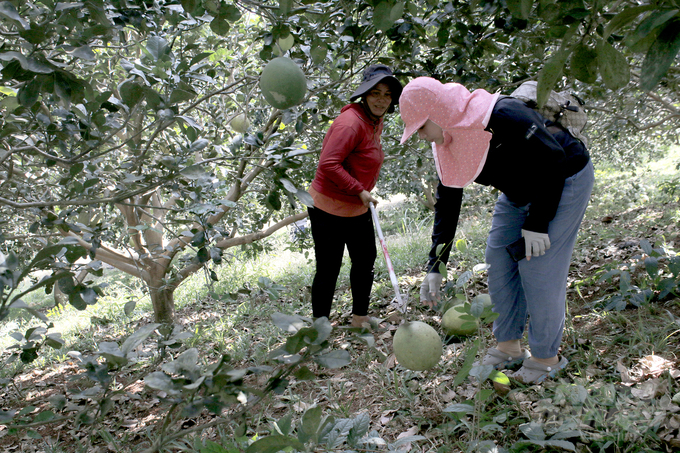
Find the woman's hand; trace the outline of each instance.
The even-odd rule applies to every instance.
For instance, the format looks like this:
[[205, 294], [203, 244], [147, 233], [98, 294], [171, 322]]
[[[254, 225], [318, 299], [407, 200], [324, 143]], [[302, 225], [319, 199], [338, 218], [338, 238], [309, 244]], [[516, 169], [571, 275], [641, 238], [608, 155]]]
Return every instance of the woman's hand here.
[[360, 198], [364, 206], [368, 207], [371, 202], [375, 205], [377, 205], [379, 201], [375, 199], [370, 193], [369, 191], [363, 190], [359, 195]]

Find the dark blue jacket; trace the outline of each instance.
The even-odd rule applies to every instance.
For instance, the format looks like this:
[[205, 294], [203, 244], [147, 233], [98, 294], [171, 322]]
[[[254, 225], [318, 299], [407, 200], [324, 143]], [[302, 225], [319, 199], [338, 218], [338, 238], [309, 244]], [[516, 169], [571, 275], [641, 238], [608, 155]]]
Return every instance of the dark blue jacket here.
[[[548, 233], [548, 225], [555, 215], [560, 201], [565, 179], [579, 172], [589, 162], [589, 154], [584, 145], [565, 130], [549, 122], [522, 101], [509, 97], [501, 97], [494, 107], [487, 129], [492, 135], [487, 159], [481, 172], [474, 181], [480, 184], [492, 186], [504, 193], [510, 200], [520, 206], [530, 204], [528, 216], [522, 229], [543, 233]], [[437, 271], [435, 264], [439, 261], [435, 250], [441, 244], [445, 244], [439, 256], [441, 262], [447, 262], [456, 230], [462, 202], [463, 189], [446, 187], [440, 183], [437, 188], [435, 210], [435, 216], [428, 270]]]

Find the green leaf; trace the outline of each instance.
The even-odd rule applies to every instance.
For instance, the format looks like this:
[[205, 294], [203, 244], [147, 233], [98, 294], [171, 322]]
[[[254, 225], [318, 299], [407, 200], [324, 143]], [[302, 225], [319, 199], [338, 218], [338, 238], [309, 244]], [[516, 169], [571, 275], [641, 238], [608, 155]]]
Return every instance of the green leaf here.
[[322, 317], [315, 320], [312, 326], [318, 333], [317, 338], [311, 344], [319, 345], [326, 341], [330, 335], [332, 331], [332, 326], [327, 317]]
[[438, 266], [438, 268], [439, 272], [443, 279], [447, 277], [447, 271], [446, 264], [442, 262], [440, 262]]
[[312, 380], [316, 379], [316, 375], [307, 367], [306, 366], [302, 366], [293, 373], [294, 377], [299, 380]]
[[323, 409], [319, 406], [314, 406], [306, 411], [302, 417], [302, 424], [300, 428], [307, 436], [309, 438], [314, 438], [318, 431], [323, 417]]
[[199, 263], [204, 263], [210, 261], [210, 254], [208, 250], [204, 247], [201, 247], [197, 252], [196, 257]]
[[285, 16], [289, 14], [292, 9], [293, 5], [293, 0], [279, 0], [279, 11], [282, 16]]
[[548, 59], [540, 71], [538, 76], [537, 93], [537, 103], [539, 107], [544, 106], [549, 96], [550, 91], [553, 89], [558, 80], [562, 77], [562, 72], [569, 54], [567, 51], [561, 49]]
[[144, 380], [145, 385], [153, 389], [163, 391], [169, 394], [176, 394], [178, 393], [173, 383], [171, 378], [163, 372], [158, 371], [150, 374], [145, 377]]
[[606, 39], [615, 31], [633, 21], [642, 13], [654, 9], [655, 5], [648, 5], [638, 6], [625, 9], [613, 17], [607, 24], [603, 33], [603, 39]]
[[132, 107], [138, 103], [143, 98], [144, 94], [144, 88], [139, 84], [128, 79], [119, 86], [119, 92], [121, 96], [121, 100], [130, 107]]
[[181, 89], [175, 89], [172, 93], [169, 100], [170, 104], [175, 104], [192, 100], [196, 97], [196, 94], [197, 93]]
[[225, 2], [221, 2], [220, 6], [219, 15], [221, 17], [223, 17], [230, 22], [235, 22], [241, 18], [241, 11], [234, 5], [230, 3], [226, 4]]
[[353, 419], [353, 426], [350, 430], [350, 435], [347, 437], [353, 438], [357, 440], [363, 437], [367, 433], [370, 426], [370, 417], [367, 412], [362, 412]]
[[29, 29], [29, 23], [24, 20], [19, 14], [13, 4], [8, 1], [0, 2], [0, 15], [5, 16], [5, 17], [17, 22], [25, 29]]
[[226, 18], [220, 15], [216, 16], [210, 23], [210, 29], [216, 34], [222, 36], [227, 36], [231, 28], [230, 24]]
[[48, 410], [47, 411], [43, 411], [38, 414], [34, 419], [33, 422], [36, 423], [45, 422], [51, 420], [55, 418], [55, 414], [52, 411]]
[[351, 357], [349, 353], [345, 350], [335, 350], [321, 356], [315, 357], [315, 361], [324, 367], [332, 369], [342, 367], [347, 365], [351, 363]]
[[459, 403], [448, 406], [442, 410], [442, 412], [457, 413], [470, 414], [474, 412], [474, 406], [470, 404], [464, 403]]
[[84, 45], [77, 48], [71, 52], [71, 56], [72, 55], [83, 60], [90, 61], [94, 61], [96, 56], [93, 50], [88, 45]]
[[653, 32], [656, 28], [660, 27], [677, 15], [680, 10], [676, 9], [671, 10], [660, 10], [652, 11], [638, 26], [634, 32], [627, 37], [625, 42], [628, 47], [634, 47], [636, 43], [644, 39]]
[[596, 47], [598, 67], [604, 83], [607, 88], [611, 90], [616, 90], [628, 84], [630, 77], [630, 71], [628, 63], [623, 55], [610, 44], [604, 40], [600, 40]]
[[128, 337], [120, 348], [123, 355], [127, 357], [130, 352], [148, 338], [161, 324], [156, 323], [152, 323], [144, 326]]
[[200, 151], [201, 151], [207, 147], [210, 143], [210, 141], [206, 139], [198, 139], [192, 143], [189, 149], [190, 152], [194, 153]]
[[489, 379], [500, 384], [505, 385], [510, 385], [510, 381], [507, 375], [506, 376], [503, 372], [496, 370], [495, 370], [489, 375]]
[[77, 293], [73, 293], [69, 295], [69, 303], [75, 308], [80, 311], [83, 311], [87, 309], [88, 305], [82, 298], [80, 293], [79, 292]]
[[279, 312], [275, 312], [271, 315], [274, 325], [282, 330], [289, 333], [295, 333], [301, 329], [305, 327], [305, 323], [299, 316], [295, 315], [287, 315]]
[[58, 394], [54, 394], [48, 398], [50, 405], [59, 411], [65, 408], [67, 403], [66, 397], [64, 395]]
[[194, 12], [200, 4], [200, 0], [181, 0], [181, 4], [185, 12], [190, 14]]
[[644, 259], [644, 263], [646, 271], [650, 278], [654, 279], [658, 276], [659, 272], [659, 266], [657, 257], [651, 257], [649, 256]]
[[507, 0], [507, 6], [513, 17], [523, 19], [525, 20], [528, 19], [533, 5], [533, 0]]
[[256, 441], [246, 449], [246, 453], [277, 453], [290, 447], [301, 452], [305, 450], [305, 446], [296, 439], [288, 436], [278, 435], [267, 436]]
[[192, 373], [198, 371], [198, 360], [199, 354], [197, 348], [192, 348], [185, 351], [181, 354], [173, 361], [162, 365], [161, 368], [165, 373], [171, 374], [182, 375], [186, 372]]
[[147, 41], [146, 49], [151, 56], [153, 57], [154, 61], [159, 61], [165, 56], [166, 56], [169, 50], [169, 45], [167, 40], [161, 37], [157, 36], [150, 36]]
[[465, 239], [459, 239], [458, 241], [457, 239], [455, 246], [458, 251], [462, 253], [465, 253], [467, 250], [467, 243]]
[[680, 50], [680, 20], [673, 20], [667, 24], [650, 47], [642, 64], [640, 82], [640, 88], [645, 91], [651, 91], [659, 83], [673, 63], [677, 54]]
[[310, 50], [310, 55], [314, 64], [320, 65], [324, 63], [328, 52], [328, 50], [324, 43], [320, 41], [313, 41], [312, 46]]
[[209, 440], [205, 440], [205, 445], [200, 448], [200, 453], [231, 453], [236, 450], [228, 450], [223, 447], [219, 444]]
[[41, 93], [42, 84], [42, 80], [39, 78], [35, 78], [20, 88], [17, 94], [17, 99], [22, 106], [26, 107], [30, 107], [36, 103]]
[[580, 43], [574, 50], [571, 56], [570, 65], [571, 74], [577, 79], [585, 83], [592, 84], [596, 82], [598, 73], [597, 68], [597, 53], [595, 49], [589, 47], [582, 43]]
[[306, 191], [301, 189], [295, 192], [295, 196], [306, 206], [310, 207], [314, 207], [314, 201], [310, 194]]
[[452, 385], [454, 387], [456, 387], [462, 383], [467, 377], [476, 359], [476, 356], [480, 346], [479, 338], [477, 338], [471, 345], [466, 348], [466, 352], [465, 360], [461, 368], [459, 369], [455, 379]]
[[405, 6], [405, 2], [396, 2], [394, 6], [391, 8], [390, 13], [390, 17], [393, 21], [397, 22], [396, 21], [402, 18], [404, 12]]
[[0, 60], [9, 61], [16, 60], [24, 70], [36, 73], [49, 74], [54, 72], [54, 68], [45, 64], [41, 63], [33, 58], [27, 58], [22, 54], [18, 52], [5, 52], [0, 54]]
[[374, 9], [373, 16], [373, 23], [376, 28], [381, 31], [385, 32], [390, 29], [396, 20], [392, 18], [391, 14], [393, 5], [389, 2], [384, 2], [379, 3]]

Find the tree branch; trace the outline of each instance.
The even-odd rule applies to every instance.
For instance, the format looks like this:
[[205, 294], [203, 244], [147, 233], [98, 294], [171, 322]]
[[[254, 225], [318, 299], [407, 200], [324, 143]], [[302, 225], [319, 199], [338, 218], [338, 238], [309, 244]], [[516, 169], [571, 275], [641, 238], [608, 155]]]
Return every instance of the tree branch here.
[[240, 245], [252, 243], [267, 237], [282, 228], [293, 223], [308, 217], [308, 212], [306, 211], [301, 213], [290, 216], [284, 219], [264, 230], [238, 237], [225, 239], [220, 241], [215, 244], [219, 248], [224, 249]]

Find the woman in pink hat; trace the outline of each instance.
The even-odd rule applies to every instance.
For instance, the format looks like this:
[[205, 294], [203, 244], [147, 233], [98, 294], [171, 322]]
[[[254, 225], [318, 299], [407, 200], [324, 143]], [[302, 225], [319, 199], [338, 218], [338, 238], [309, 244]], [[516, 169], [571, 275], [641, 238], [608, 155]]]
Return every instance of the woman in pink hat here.
[[[538, 383], [567, 366], [567, 359], [558, 355], [564, 326], [567, 276], [573, 249], [594, 183], [594, 170], [585, 145], [557, 125], [549, 122], [520, 100], [480, 90], [470, 92], [459, 83], [444, 84], [432, 78], [419, 77], [405, 86], [400, 99], [400, 113], [405, 125], [401, 143], [417, 132], [420, 138], [431, 142], [437, 171], [440, 181], [437, 190], [432, 246], [428, 264], [428, 271], [421, 288], [421, 300], [432, 308], [438, 300], [442, 277], [439, 272], [439, 264], [447, 262], [457, 227], [464, 187], [474, 182], [495, 187], [502, 192], [496, 203], [486, 251], [489, 293], [498, 317], [492, 326], [497, 345], [487, 351], [480, 363], [500, 369], [522, 367], [510, 376], [526, 383]], [[528, 322], [529, 352], [520, 345]], [[521, 253], [513, 253], [519, 243]]]
[[350, 280], [353, 302], [352, 326], [361, 327], [370, 322], [368, 311], [370, 293], [373, 281], [376, 250], [372, 218], [368, 208], [370, 202], [378, 203], [370, 192], [376, 184], [384, 157], [380, 141], [384, 114], [393, 112], [402, 90], [402, 86], [389, 67], [382, 65], [371, 65], [364, 71], [362, 83], [352, 95], [350, 101], [361, 100], [346, 105], [328, 130], [323, 143], [318, 167], [309, 192], [314, 200], [314, 207], [308, 209], [314, 243], [316, 262], [316, 271], [312, 286], [312, 305], [314, 317], [330, 317], [332, 301], [346, 245], [351, 261]]

